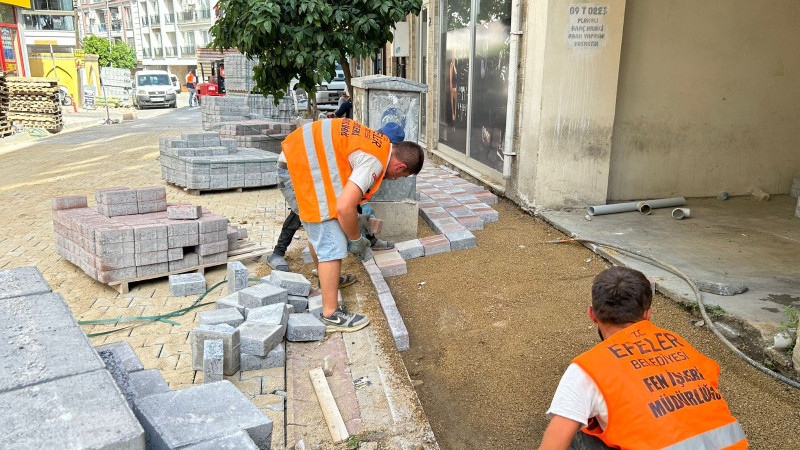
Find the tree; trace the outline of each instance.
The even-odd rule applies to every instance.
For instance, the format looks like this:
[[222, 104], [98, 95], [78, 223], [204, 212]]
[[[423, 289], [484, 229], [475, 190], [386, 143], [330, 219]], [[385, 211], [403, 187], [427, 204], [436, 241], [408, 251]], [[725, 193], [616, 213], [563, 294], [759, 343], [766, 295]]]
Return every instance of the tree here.
[[218, 0], [220, 16], [210, 30], [213, 37], [212, 47], [221, 50], [235, 48], [247, 57], [259, 60], [254, 69], [255, 92], [274, 96], [276, 102], [280, 100], [293, 79], [299, 80], [297, 86], [309, 93], [312, 100], [318, 83], [335, 78], [335, 61], [341, 62], [348, 90], [352, 93], [349, 58], [372, 57], [393, 39], [393, 26], [410, 14], [419, 14], [422, 0]]
[[107, 39], [92, 35], [86, 37], [83, 42], [84, 52], [98, 55], [99, 66], [108, 67], [110, 66], [130, 69], [136, 67], [137, 60], [135, 50], [124, 42], [121, 41], [111, 44]]

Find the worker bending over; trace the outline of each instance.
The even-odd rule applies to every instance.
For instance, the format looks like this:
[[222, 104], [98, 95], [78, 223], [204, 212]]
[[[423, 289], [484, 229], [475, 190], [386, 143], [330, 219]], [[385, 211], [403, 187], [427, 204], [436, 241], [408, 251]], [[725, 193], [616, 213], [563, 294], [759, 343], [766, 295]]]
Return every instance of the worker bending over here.
[[741, 426], [731, 414], [718, 389], [719, 365], [700, 353], [681, 337], [650, 322], [652, 294], [650, 282], [640, 271], [622, 267], [612, 267], [597, 275], [592, 285], [592, 304], [588, 309], [589, 318], [597, 325], [603, 342], [573, 360], [560, 381], [548, 413], [552, 418], [545, 432], [540, 449], [608, 449], [744, 449], [748, 444]]
[[308, 237], [310, 250], [318, 270], [323, 307], [322, 321], [328, 331], [355, 331], [369, 324], [369, 317], [348, 312], [338, 306], [338, 289], [341, 272], [341, 260], [350, 252], [362, 259], [370, 242], [362, 236], [359, 228], [357, 208], [362, 199], [369, 199], [378, 189], [383, 179], [396, 179], [420, 173], [424, 160], [424, 153], [418, 144], [410, 142], [390, 143], [389, 138], [349, 119], [326, 119], [307, 124], [289, 134], [282, 144], [282, 151], [277, 164], [278, 185], [291, 209], [299, 215]]

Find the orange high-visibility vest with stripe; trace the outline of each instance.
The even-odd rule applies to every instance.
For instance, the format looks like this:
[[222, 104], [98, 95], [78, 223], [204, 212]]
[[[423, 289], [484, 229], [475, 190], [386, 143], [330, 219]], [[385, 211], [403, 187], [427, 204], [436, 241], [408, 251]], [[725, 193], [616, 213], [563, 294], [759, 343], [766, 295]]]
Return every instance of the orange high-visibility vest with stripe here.
[[352, 172], [348, 158], [352, 152], [359, 150], [375, 156], [381, 162], [383, 169], [370, 190], [363, 195], [368, 200], [378, 189], [386, 172], [391, 152], [391, 143], [387, 137], [366, 127], [350, 119], [326, 119], [307, 124], [289, 134], [282, 143], [282, 149], [296, 196], [299, 209], [298, 213], [302, 221], [316, 223], [338, 217], [336, 207], [337, 201]]
[[643, 320], [627, 327], [573, 360], [580, 367], [594, 380], [605, 400], [608, 410], [608, 425], [602, 430], [594, 418], [583, 431], [596, 436], [609, 446], [622, 449], [663, 449], [678, 450], [709, 449], [745, 449], [748, 444], [741, 426], [731, 414], [718, 389], [719, 365], [700, 353], [678, 335], [657, 327], [649, 321]]

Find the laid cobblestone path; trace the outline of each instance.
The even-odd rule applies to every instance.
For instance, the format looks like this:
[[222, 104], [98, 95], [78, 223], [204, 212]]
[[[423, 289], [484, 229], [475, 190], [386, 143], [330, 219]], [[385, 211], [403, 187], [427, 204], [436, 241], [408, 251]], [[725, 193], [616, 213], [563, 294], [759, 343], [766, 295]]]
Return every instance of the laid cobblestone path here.
[[[38, 267], [53, 290], [62, 293], [78, 321], [158, 315], [191, 305], [196, 297], [171, 297], [166, 277], [132, 284], [129, 294], [121, 295], [113, 288], [96, 282], [55, 252], [50, 198], [62, 195], [86, 195], [93, 207], [94, 190], [103, 187], [121, 186], [132, 187], [163, 185], [160, 173], [158, 141], [160, 137], [177, 137], [181, 132], [199, 131], [199, 111], [180, 109], [158, 117], [114, 125], [93, 127], [29, 143], [0, 146], [0, 221], [5, 225], [0, 240], [0, 270], [30, 265]], [[156, 322], [92, 339], [93, 345], [124, 340], [132, 345], [146, 369], [158, 368], [173, 391], [202, 381], [202, 374], [196, 376], [192, 369], [188, 333], [197, 326], [196, 311], [214, 308], [211, 304], [176, 319], [178, 326]], [[252, 242], [270, 248], [274, 245], [286, 212], [283, 198], [277, 189], [255, 189], [242, 192], [229, 191], [190, 196], [178, 188], [167, 184], [167, 201], [188, 201], [227, 217], [231, 224], [246, 228]], [[283, 368], [262, 371], [253, 371], [228, 377], [277, 423], [283, 424], [283, 411], [275, 411], [268, 407], [283, 400], [269, 393], [284, 386]], [[209, 288], [226, 277], [225, 265], [205, 272]], [[119, 325], [113, 323], [83, 326], [86, 334], [110, 330]], [[225, 290], [223, 285], [209, 296], [208, 300], [219, 298]], [[245, 261], [252, 273], [256, 261]]]

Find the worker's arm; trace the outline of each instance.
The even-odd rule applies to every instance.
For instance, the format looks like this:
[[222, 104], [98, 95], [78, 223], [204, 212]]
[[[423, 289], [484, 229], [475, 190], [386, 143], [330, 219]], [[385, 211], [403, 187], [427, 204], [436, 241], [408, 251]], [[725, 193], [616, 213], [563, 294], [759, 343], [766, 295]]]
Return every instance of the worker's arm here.
[[352, 181], [348, 181], [339, 197], [337, 199], [337, 211], [338, 219], [342, 229], [349, 240], [355, 240], [360, 238], [361, 234], [359, 229], [357, 213], [357, 206], [359, 202], [363, 197], [363, 193], [360, 187]]
[[568, 449], [569, 445], [581, 426], [581, 423], [561, 416], [555, 415], [546, 429], [539, 450], [564, 450]]

